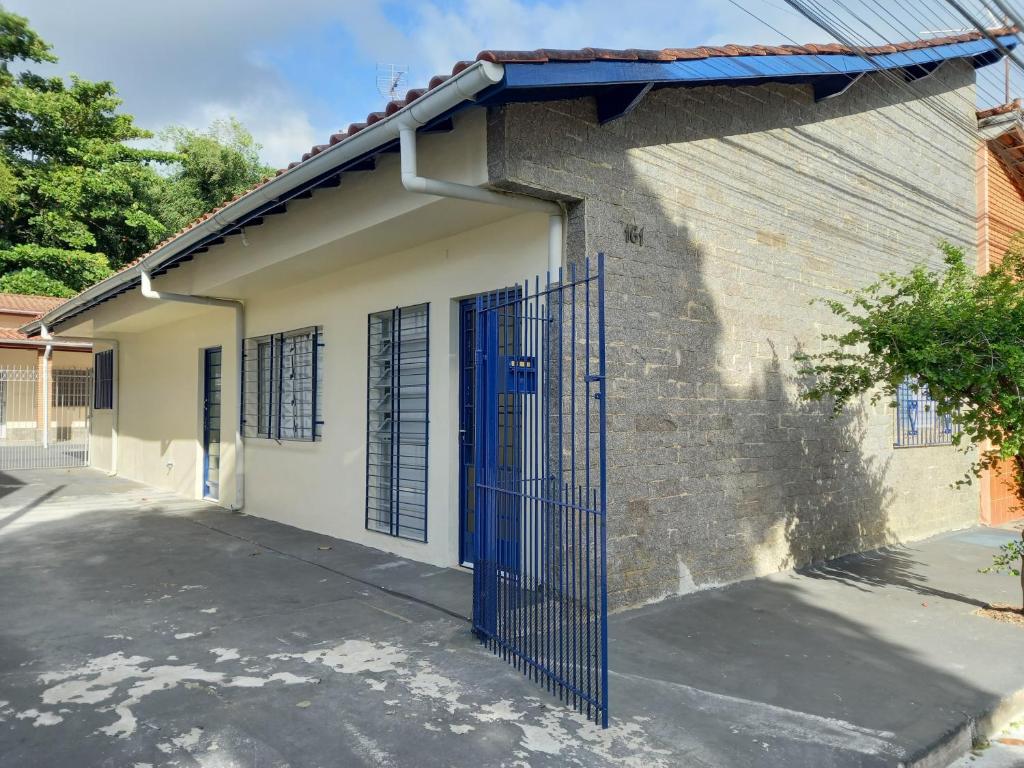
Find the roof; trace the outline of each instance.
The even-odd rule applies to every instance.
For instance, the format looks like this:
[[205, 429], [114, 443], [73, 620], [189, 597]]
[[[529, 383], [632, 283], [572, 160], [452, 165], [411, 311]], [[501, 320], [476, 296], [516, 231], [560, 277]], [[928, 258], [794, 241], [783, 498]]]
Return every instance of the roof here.
[[6, 293], [0, 293], [0, 314], [23, 314], [35, 316], [40, 316], [65, 303], [66, 299], [46, 296]]
[[1021, 100], [1017, 99], [1012, 102], [977, 112], [979, 132], [986, 141], [989, 149], [1004, 166], [1008, 175], [1020, 190], [1024, 191], [1024, 112]]
[[[45, 296], [22, 294], [0, 293], [0, 314], [16, 315], [23, 316], [27, 319], [37, 319], [65, 303], [68, 299]], [[0, 345], [15, 343], [31, 346], [39, 346], [39, 341], [31, 338], [19, 328], [0, 328]]]
[[[286, 202], [300, 195], [307, 196], [321, 186], [335, 186], [342, 171], [372, 169], [376, 156], [394, 146], [394, 136], [382, 131], [374, 151], [356, 155], [343, 151], [353, 142], [398, 115], [432, 98], [447, 85], [486, 63], [500, 68], [501, 78], [476, 93], [462, 95], [460, 104], [434, 116], [424, 129], [443, 127], [455, 111], [471, 105], [492, 106], [510, 102], [593, 96], [597, 99], [599, 119], [604, 122], [626, 115], [651, 88], [714, 85], [753, 85], [775, 82], [810, 84], [816, 100], [841, 95], [862, 75], [876, 70], [901, 70], [908, 81], [927, 76], [946, 60], [967, 59], [977, 68], [999, 60], [1002, 50], [1017, 47], [1016, 28], [1006, 28], [859, 48], [834, 43], [797, 45], [731, 45], [653, 50], [584, 48], [572, 50], [539, 49], [532, 51], [483, 50], [471, 61], [459, 61], [448, 75], [434, 76], [425, 88], [417, 88], [329, 137], [328, 141], [314, 146], [299, 159], [168, 237], [113, 276], [83, 292], [58, 311], [47, 312], [46, 321], [52, 326], [139, 284], [138, 267], [145, 262], [156, 276], [216, 244], [269, 213], [282, 212]], [[303, 170], [327, 155], [338, 159], [311, 182]]]
[[[531, 51], [501, 50], [486, 50], [479, 53], [476, 59], [505, 64], [514, 63], [532, 63], [614, 61], [627, 62], [636, 61], [659, 62], [745, 56], [786, 56], [801, 55], [830, 56], [834, 55], [873, 56], [934, 48], [944, 45], [977, 41], [984, 38], [980, 32], [973, 31], [954, 35], [864, 47], [853, 47], [837, 43], [794, 45], [743, 45], [705, 46], [685, 48], [670, 48], [657, 50], [584, 48], [580, 49], [539, 49]], [[1012, 29], [1007, 27], [989, 32], [995, 36], [1013, 33]]]

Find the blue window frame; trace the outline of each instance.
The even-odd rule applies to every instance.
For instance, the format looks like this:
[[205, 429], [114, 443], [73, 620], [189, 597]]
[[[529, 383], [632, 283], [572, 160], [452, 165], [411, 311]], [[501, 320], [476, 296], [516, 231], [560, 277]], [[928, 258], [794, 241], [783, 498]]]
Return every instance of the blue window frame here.
[[214, 500], [219, 499], [219, 485], [221, 450], [222, 358], [222, 350], [220, 346], [204, 349], [203, 406], [203, 498]]
[[914, 447], [952, 444], [953, 436], [959, 432], [958, 426], [950, 415], [938, 413], [936, 401], [932, 399], [926, 385], [918, 384], [913, 378], [907, 378], [897, 388], [895, 404], [895, 447]]
[[429, 308], [426, 304], [373, 313], [369, 316], [368, 337], [366, 529], [416, 541], [427, 541], [427, 476], [429, 379]]
[[93, 358], [94, 364], [94, 380], [93, 409], [98, 410], [113, 409], [113, 384], [114, 350], [106, 350], [94, 354]]
[[247, 437], [266, 438], [281, 441], [316, 441], [322, 436], [323, 416], [323, 330], [319, 326], [245, 339], [243, 362], [243, 434]]

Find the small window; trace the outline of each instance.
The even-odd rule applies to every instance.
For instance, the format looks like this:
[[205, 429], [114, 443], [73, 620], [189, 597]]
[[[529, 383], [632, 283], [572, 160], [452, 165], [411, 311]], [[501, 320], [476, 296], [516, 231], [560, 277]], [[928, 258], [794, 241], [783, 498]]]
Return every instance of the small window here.
[[908, 377], [897, 387], [895, 407], [895, 447], [909, 447], [943, 445], [952, 444], [953, 436], [958, 433], [959, 427], [949, 414], [938, 414], [936, 401], [932, 399], [926, 385], [918, 384], [916, 380]]
[[95, 410], [113, 409], [113, 379], [114, 351], [111, 349], [93, 354], [94, 369], [93, 406]]
[[428, 304], [375, 313], [369, 316], [366, 523], [367, 529], [407, 539], [426, 542], [426, 504], [427, 492], [429, 321]]
[[322, 416], [322, 378], [323, 330], [318, 326], [246, 339], [244, 346], [243, 375], [243, 394], [244, 410], [242, 427], [244, 436], [295, 441], [313, 441], [321, 438]]

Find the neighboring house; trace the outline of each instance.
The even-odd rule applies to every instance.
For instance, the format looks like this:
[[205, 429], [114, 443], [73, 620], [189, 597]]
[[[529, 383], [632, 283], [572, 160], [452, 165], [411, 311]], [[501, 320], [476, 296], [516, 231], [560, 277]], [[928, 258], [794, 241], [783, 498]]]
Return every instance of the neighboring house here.
[[[978, 125], [983, 141], [979, 147], [977, 167], [978, 224], [978, 269], [983, 273], [1001, 261], [1015, 235], [1024, 233], [1024, 129], [1020, 101], [977, 112]], [[986, 471], [981, 478], [981, 519], [984, 524], [998, 525], [1024, 516], [1011, 462], [1005, 462], [994, 471]]]
[[[92, 395], [88, 373], [92, 366], [91, 347], [87, 344], [68, 342], [54, 342], [49, 362], [45, 354], [46, 344], [38, 338], [30, 338], [18, 328], [60, 306], [66, 299], [42, 296], [0, 293], [0, 441], [7, 443], [32, 443], [43, 439], [44, 412], [49, 416], [54, 439], [70, 440], [73, 435], [84, 442], [87, 425], [87, 401]], [[50, 392], [49, 408], [40, 395], [45, 381]], [[42, 370], [49, 365], [48, 376]], [[0, 465], [5, 457], [0, 453]]]
[[[489, 51], [315, 147], [299, 162], [165, 241], [136, 263], [43, 316], [50, 333], [118, 343], [117, 371], [97, 388], [92, 464], [134, 479], [232, 507], [243, 501], [246, 512], [440, 565], [455, 566], [473, 555], [459, 548], [472, 514], [474, 342], [466, 299], [503, 290], [554, 267], [606, 255], [608, 586], [613, 609], [970, 524], [977, 519], [978, 489], [951, 489], [970, 461], [944, 437], [895, 445], [899, 420], [884, 403], [831, 422], [825, 407], [801, 402], [791, 355], [839, 327], [827, 308], [810, 301], [865, 285], [882, 272], [941, 262], [937, 241], [975, 242], [975, 69], [998, 59], [997, 45], [975, 33], [862, 52], [836, 45], [702, 48], [659, 51]], [[477, 200], [461, 185], [508, 191], [505, 206]], [[168, 294], [220, 297], [216, 304], [185, 303]]]

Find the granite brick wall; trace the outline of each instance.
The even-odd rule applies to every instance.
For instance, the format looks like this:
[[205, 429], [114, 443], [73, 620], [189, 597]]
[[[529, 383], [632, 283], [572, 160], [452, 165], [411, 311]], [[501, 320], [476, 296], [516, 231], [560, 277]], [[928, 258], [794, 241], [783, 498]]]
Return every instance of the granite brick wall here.
[[[609, 447], [609, 583], [612, 607], [618, 608], [971, 524], [979, 513], [976, 487], [956, 491], [949, 485], [965, 472], [971, 457], [948, 447], [893, 449], [892, 411], [884, 404], [859, 408], [832, 422], [822, 407], [801, 402], [791, 355], [799, 349], [817, 349], [821, 332], [837, 328], [826, 309], [809, 301], [866, 284], [884, 270], [908, 270], [915, 262], [942, 263], [936, 245], [941, 238], [972, 247], [975, 241], [973, 69], [953, 62], [911, 86], [880, 76], [867, 76], [841, 97], [815, 104], [808, 86], [714, 87], [653, 91], [629, 117], [598, 126], [592, 99], [514, 104], [490, 112], [487, 160], [493, 184], [569, 200], [568, 260], [603, 251], [608, 259]], [[626, 227], [643, 229], [642, 244], [628, 241]]]

